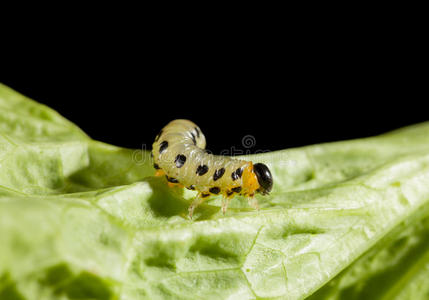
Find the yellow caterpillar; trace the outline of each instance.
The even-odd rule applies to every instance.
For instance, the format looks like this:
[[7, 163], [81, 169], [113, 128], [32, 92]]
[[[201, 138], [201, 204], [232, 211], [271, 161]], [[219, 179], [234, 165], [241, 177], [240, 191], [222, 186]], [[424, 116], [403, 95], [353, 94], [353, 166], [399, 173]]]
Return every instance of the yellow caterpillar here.
[[236, 194], [248, 197], [249, 203], [254, 208], [258, 209], [258, 203], [254, 197], [255, 193], [267, 194], [271, 191], [273, 183], [271, 172], [265, 164], [229, 158], [210, 154], [205, 151], [206, 141], [204, 136], [198, 126], [188, 120], [179, 119], [171, 122], [164, 127], [156, 137], [152, 147], [152, 154], [156, 171], [156, 176], [166, 176], [170, 186], [179, 186], [198, 191], [198, 195], [189, 208], [189, 216], [192, 217], [195, 208], [211, 195], [223, 195], [222, 206], [222, 212], [225, 213], [230, 199]]

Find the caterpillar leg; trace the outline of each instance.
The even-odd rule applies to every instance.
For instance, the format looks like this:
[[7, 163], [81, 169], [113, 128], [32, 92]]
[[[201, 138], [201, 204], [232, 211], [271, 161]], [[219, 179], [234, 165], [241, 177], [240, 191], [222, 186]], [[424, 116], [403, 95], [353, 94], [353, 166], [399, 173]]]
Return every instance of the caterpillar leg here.
[[248, 204], [253, 208], [257, 210], [259, 210], [259, 205], [257, 199], [253, 197], [248, 197]]
[[226, 212], [230, 201], [230, 197], [224, 197], [222, 198], [222, 202], [221, 209], [224, 216]]
[[188, 214], [190, 219], [192, 219], [193, 213], [196, 207], [200, 205], [204, 200], [202, 197], [201, 198], [199, 193], [197, 196], [191, 204], [188, 209]]

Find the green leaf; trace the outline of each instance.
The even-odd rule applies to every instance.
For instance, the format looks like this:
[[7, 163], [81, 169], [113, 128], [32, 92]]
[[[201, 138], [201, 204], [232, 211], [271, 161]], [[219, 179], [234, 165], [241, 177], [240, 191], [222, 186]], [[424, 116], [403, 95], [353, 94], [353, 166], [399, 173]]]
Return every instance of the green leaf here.
[[234, 198], [225, 217], [219, 211], [220, 199], [214, 199], [198, 208], [192, 221], [187, 218], [187, 208], [195, 192], [168, 188], [160, 178], [154, 178], [149, 152], [120, 148], [92, 140], [77, 127], [46, 106], [37, 103], [0, 84], [0, 299], [249, 299], [271, 298], [288, 299], [424, 299], [429, 297], [429, 128], [429, 123], [419, 124], [376, 137], [318, 145], [248, 156], [251, 161], [266, 163], [272, 171], [275, 183], [271, 196], [258, 198], [261, 208], [258, 212], [248, 207], [244, 198]]

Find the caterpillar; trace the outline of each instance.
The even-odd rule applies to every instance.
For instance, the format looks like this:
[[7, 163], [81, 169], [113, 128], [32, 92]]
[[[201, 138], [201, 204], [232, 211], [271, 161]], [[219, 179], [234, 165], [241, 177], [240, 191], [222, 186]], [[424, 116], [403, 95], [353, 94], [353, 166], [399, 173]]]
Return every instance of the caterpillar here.
[[196, 207], [209, 197], [215, 195], [223, 195], [221, 210], [225, 215], [230, 199], [235, 195], [242, 195], [248, 198], [249, 205], [258, 210], [258, 203], [254, 196], [256, 192], [266, 196], [272, 189], [273, 180], [270, 170], [265, 164], [261, 163], [254, 164], [250, 161], [246, 161], [223, 156], [214, 155], [205, 150], [206, 142], [205, 137], [198, 126], [189, 120], [178, 119], [170, 122], [157, 135], [152, 146], [152, 154], [156, 176], [165, 176], [170, 187], [178, 186], [199, 192], [189, 207], [188, 212], [191, 219]]

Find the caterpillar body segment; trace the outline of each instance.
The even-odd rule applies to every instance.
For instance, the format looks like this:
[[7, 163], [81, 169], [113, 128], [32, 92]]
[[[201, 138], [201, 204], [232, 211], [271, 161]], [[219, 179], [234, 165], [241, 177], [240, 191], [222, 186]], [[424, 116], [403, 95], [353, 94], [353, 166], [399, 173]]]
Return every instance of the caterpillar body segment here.
[[226, 212], [230, 198], [237, 194], [248, 197], [250, 206], [258, 208], [257, 200], [253, 198], [256, 192], [264, 194], [269, 193], [272, 187], [272, 177], [268, 167], [260, 163], [255, 165], [251, 162], [210, 154], [205, 151], [206, 141], [203, 134], [197, 125], [188, 120], [179, 119], [171, 122], [164, 127], [156, 137], [152, 147], [152, 154], [157, 176], [165, 176], [170, 186], [179, 186], [198, 191], [198, 195], [189, 208], [189, 216], [192, 217], [194, 209], [206, 199], [213, 195], [223, 195], [222, 212]]

